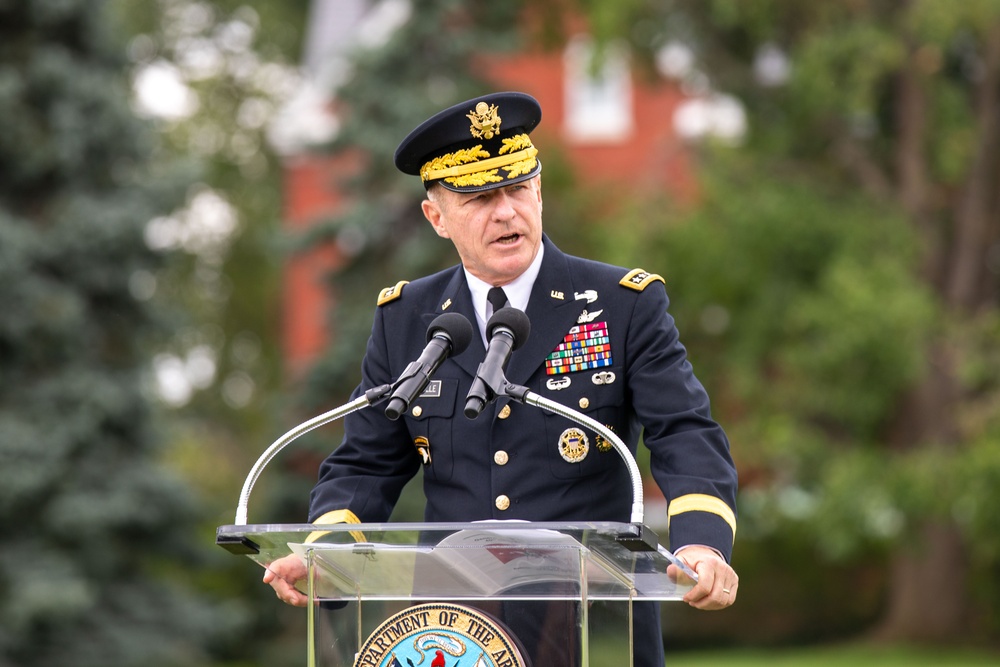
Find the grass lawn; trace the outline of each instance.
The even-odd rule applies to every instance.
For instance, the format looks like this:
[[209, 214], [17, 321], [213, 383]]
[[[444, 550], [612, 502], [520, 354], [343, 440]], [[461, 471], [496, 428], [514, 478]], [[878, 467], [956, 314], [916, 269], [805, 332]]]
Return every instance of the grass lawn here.
[[928, 649], [916, 647], [895, 648], [858, 645], [767, 650], [759, 649], [713, 651], [667, 654], [666, 667], [762, 667], [766, 666], [827, 667], [919, 667], [926, 666], [945, 667], [1000, 666], [1000, 652], [991, 653], [966, 649]]

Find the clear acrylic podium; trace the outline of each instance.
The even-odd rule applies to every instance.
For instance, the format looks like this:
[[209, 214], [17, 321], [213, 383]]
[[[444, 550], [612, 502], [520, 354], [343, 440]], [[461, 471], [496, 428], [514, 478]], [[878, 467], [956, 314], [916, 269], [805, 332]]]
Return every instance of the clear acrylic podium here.
[[[407, 664], [393, 655], [377, 661], [382, 640], [373, 635], [386, 620], [416, 605], [429, 605], [427, 609], [451, 609], [450, 604], [474, 610], [499, 623], [513, 638], [526, 663], [536, 667], [624, 667], [632, 664], [632, 616], [641, 603], [679, 600], [695, 583], [686, 573], [667, 566], [679, 563], [642, 525], [607, 522], [542, 523], [489, 521], [476, 523], [304, 524], [231, 525], [218, 528], [217, 543], [234, 553], [243, 554], [263, 566], [294, 552], [302, 558], [309, 574], [298, 586], [308, 597], [308, 665], [351, 667], [357, 665]], [[439, 650], [418, 667], [491, 664], [453, 658]], [[384, 642], [388, 645], [402, 629], [387, 629]], [[423, 616], [437, 618], [435, 610]], [[499, 657], [492, 664], [507, 664]]]

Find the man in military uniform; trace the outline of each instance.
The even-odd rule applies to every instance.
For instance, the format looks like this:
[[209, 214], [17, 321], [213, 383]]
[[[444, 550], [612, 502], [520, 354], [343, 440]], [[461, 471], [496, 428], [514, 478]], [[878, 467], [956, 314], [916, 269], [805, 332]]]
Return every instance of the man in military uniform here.
[[[553, 413], [500, 398], [474, 420], [461, 413], [487, 345], [485, 326], [495, 309], [508, 305], [526, 312], [531, 324], [530, 336], [512, 356], [505, 373], [509, 381], [584, 413], [613, 429], [634, 453], [641, 433], [651, 453], [651, 473], [669, 502], [669, 547], [698, 572], [700, 580], [684, 600], [699, 609], [722, 609], [735, 600], [739, 578], [729, 564], [735, 530], [736, 473], [723, 430], [711, 419], [708, 396], [692, 371], [670, 314], [662, 277], [652, 273], [616, 267], [563, 254], [542, 231], [541, 163], [529, 136], [542, 117], [537, 101], [523, 93], [497, 93], [455, 105], [419, 125], [398, 147], [394, 162], [404, 173], [420, 176], [428, 191], [421, 210], [439, 236], [452, 240], [462, 264], [411, 282], [401, 282], [381, 292], [362, 368], [363, 380], [356, 392], [391, 382], [422, 352], [428, 323], [443, 312], [459, 312], [480, 328], [468, 349], [440, 364], [429, 387], [397, 422], [373, 408], [346, 417], [344, 443], [325, 460], [311, 498], [311, 522], [382, 522], [388, 519], [404, 485], [423, 467], [427, 521], [461, 522], [486, 519], [549, 521], [628, 521], [632, 498], [628, 472], [615, 451], [597, 434]], [[636, 616], [636, 665], [663, 665], [656, 604]], [[264, 577], [289, 604], [305, 604], [305, 597], [288, 584], [305, 574], [299, 563], [291, 559], [274, 563]]]

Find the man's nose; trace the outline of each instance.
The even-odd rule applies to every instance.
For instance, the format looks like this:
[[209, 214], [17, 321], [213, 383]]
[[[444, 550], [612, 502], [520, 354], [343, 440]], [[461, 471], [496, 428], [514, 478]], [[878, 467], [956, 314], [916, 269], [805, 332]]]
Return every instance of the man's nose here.
[[495, 220], [506, 221], [512, 219], [515, 215], [514, 209], [511, 196], [505, 190], [500, 189], [494, 197], [494, 203], [493, 216]]

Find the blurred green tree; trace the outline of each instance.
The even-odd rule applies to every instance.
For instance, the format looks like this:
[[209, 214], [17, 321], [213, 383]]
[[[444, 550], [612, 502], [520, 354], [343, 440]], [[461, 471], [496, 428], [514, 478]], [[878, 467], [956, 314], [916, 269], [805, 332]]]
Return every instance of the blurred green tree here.
[[[710, 387], [717, 415], [731, 433], [745, 482], [740, 539], [804, 539], [830, 563], [888, 559], [888, 592], [877, 634], [887, 640], [954, 641], [995, 631], [999, 542], [1000, 415], [998, 275], [1000, 271], [1000, 168], [1000, 4], [993, 0], [949, 4], [923, 0], [904, 3], [699, 0], [601, 2], [533, 2], [548, 26], [560, 26], [565, 11], [582, 12], [597, 38], [630, 42], [637, 75], [668, 72], [710, 114], [716, 103], [737, 100], [748, 131], [726, 135], [736, 147], [703, 142], [703, 189], [696, 207], [684, 210], [669, 202], [634, 202], [632, 218], [616, 220], [614, 244], [584, 206], [587, 193], [558, 192], [546, 161], [546, 226], [559, 226], [558, 210], [574, 213], [578, 230], [597, 223], [601, 258], [663, 271], [699, 375]], [[349, 184], [357, 205], [314, 231], [306, 243], [334, 242], [348, 261], [330, 282], [338, 300], [330, 318], [335, 343], [310, 376], [307, 405], [326, 404], [355, 385], [375, 290], [405, 276], [422, 274], [455, 261], [447, 246], [434, 239], [418, 211], [419, 186], [394, 173], [390, 158], [397, 139], [411, 129], [403, 118], [431, 113], [445, 103], [486, 90], [469, 55], [517, 45], [520, 3], [467, 7], [443, 0], [423, 4], [387, 44], [358, 54], [352, 78], [337, 93], [349, 115], [333, 150], [359, 148], [372, 158]], [[456, 28], [443, 41], [442, 25]]]
[[[223, 660], [257, 659], [272, 665], [300, 664], [304, 657], [303, 629], [297, 611], [275, 606], [257, 568], [211, 545], [215, 527], [232, 522], [241, 484], [255, 459], [291, 420], [283, 394], [279, 338], [279, 279], [288, 248], [280, 235], [283, 170], [267, 135], [299, 82], [298, 61], [309, 0], [158, 0], [152, 3], [113, 0], [130, 36], [127, 46], [135, 109], [155, 127], [159, 159], [182, 158], [197, 165], [197, 172], [177, 207], [152, 219], [146, 240], [165, 257], [152, 292], [158, 308], [172, 313], [172, 331], [158, 341], [154, 363], [157, 396], [164, 407], [165, 462], [196, 488], [204, 514], [196, 530], [206, 551], [207, 567], [188, 572], [200, 586], [225, 600], [234, 617], [242, 620], [241, 633], [214, 648]], [[278, 475], [254, 493], [252, 518], [291, 516], [279, 508], [283, 497], [301, 489]]]
[[148, 247], [144, 235], [148, 221], [177, 207], [192, 174], [176, 162], [154, 160], [155, 138], [147, 124], [137, 120], [130, 106], [123, 34], [107, 3], [87, 0], [32, 0], [0, 4], [0, 171], [0, 299], [5, 311], [0, 323], [0, 661], [12, 665], [206, 665], [212, 643], [225, 637], [239, 621], [238, 614], [223, 614], [185, 576], [186, 568], [198, 568], [205, 559], [190, 537], [200, 513], [188, 486], [163, 466], [149, 379], [151, 349], [169, 330], [170, 323], [149, 297], [163, 258]]
[[709, 102], [724, 92], [740, 98], [750, 128], [737, 151], [705, 146], [703, 198], [687, 222], [660, 234], [681, 319], [701, 324], [685, 337], [714, 392], [744, 470], [743, 527], [751, 533], [806, 531], [820, 551], [831, 559], [857, 558], [877, 547], [889, 551], [888, 593], [876, 636], [886, 640], [963, 641], [971, 635], [995, 637], [1000, 485], [1000, 396], [996, 361], [1000, 299], [1000, 3], [990, 0], [948, 4], [925, 0], [906, 2], [803, 3], [787, 0], [752, 2], [678, 0], [672, 3], [629, 2], [630, 17], [604, 23], [654, 58], [687, 53], [694, 64], [676, 74], [687, 88]]

